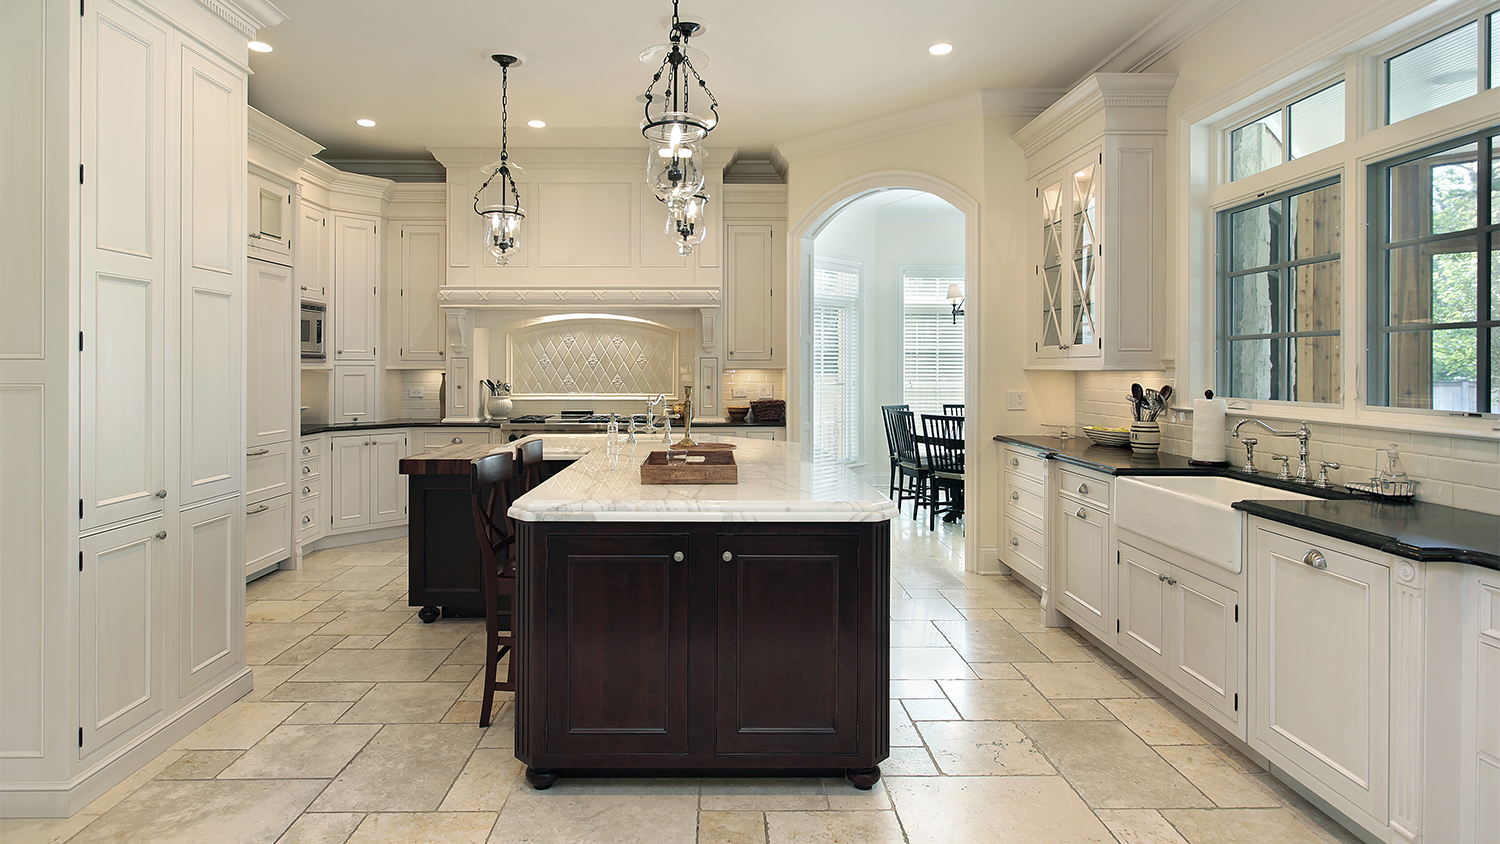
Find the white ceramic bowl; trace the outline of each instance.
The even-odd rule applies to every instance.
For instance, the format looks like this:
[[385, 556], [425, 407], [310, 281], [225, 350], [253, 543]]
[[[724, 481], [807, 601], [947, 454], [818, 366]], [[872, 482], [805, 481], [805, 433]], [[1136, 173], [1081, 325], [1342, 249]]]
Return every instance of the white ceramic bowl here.
[[1130, 430], [1121, 430], [1117, 431], [1105, 429], [1098, 426], [1085, 426], [1083, 429], [1086, 436], [1099, 445], [1115, 447], [1130, 447]]

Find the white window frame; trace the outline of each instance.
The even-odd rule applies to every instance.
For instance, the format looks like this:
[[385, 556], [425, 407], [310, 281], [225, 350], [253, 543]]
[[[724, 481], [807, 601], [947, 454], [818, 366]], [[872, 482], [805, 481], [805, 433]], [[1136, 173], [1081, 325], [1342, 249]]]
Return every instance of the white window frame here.
[[[811, 308], [815, 327], [817, 311], [820, 307], [835, 307], [849, 314], [852, 324], [852, 336], [844, 338], [849, 356], [848, 383], [850, 392], [846, 398], [843, 416], [844, 439], [848, 446], [844, 455], [817, 461], [841, 465], [856, 465], [861, 460], [861, 399], [863, 395], [859, 363], [861, 320], [859, 294], [863, 290], [864, 280], [863, 262], [856, 259], [820, 254], [814, 255], [814, 278]], [[821, 270], [853, 274], [856, 279], [856, 292], [854, 296], [830, 298], [818, 295], [815, 274]], [[818, 389], [816, 369], [816, 338], [813, 337], [813, 393], [815, 397]], [[817, 445], [816, 430], [820, 423], [816, 399], [812, 413], [815, 448]]]
[[[1366, 404], [1367, 283], [1370, 166], [1493, 125], [1500, 110], [1500, 88], [1493, 88], [1391, 125], [1384, 124], [1384, 59], [1442, 34], [1466, 20], [1500, 8], [1491, 0], [1483, 3], [1465, 2], [1411, 24], [1413, 10], [1391, 3], [1308, 45], [1299, 46], [1233, 85], [1181, 110], [1178, 120], [1176, 189], [1180, 237], [1176, 257], [1179, 283], [1177, 291], [1177, 378], [1180, 391], [1192, 396], [1214, 388], [1218, 370], [1216, 221], [1218, 212], [1241, 205], [1261, 194], [1271, 194], [1338, 175], [1344, 186], [1342, 403], [1337, 405], [1238, 399], [1230, 401], [1233, 412], [1268, 419], [1318, 422], [1461, 436], [1492, 436], [1500, 427], [1500, 417], [1460, 418], [1443, 411], [1388, 408]], [[1333, 82], [1341, 75], [1345, 81], [1345, 142], [1229, 183], [1228, 179], [1227, 132]]]
[[[901, 374], [902, 396], [903, 403], [912, 404], [910, 397], [906, 394], [907, 384], [905, 365], [907, 341], [906, 334], [907, 311], [911, 310], [906, 300], [906, 278], [936, 278], [958, 283], [962, 286], [966, 284], [963, 265], [954, 263], [924, 264], [912, 264], [902, 263], [897, 265], [897, 282], [901, 297], [902, 352], [903, 370]], [[951, 302], [931, 307], [932, 312], [944, 320], [952, 320]], [[959, 403], [965, 402], [964, 369], [960, 368], [957, 382]], [[939, 415], [943, 401], [939, 401], [938, 406], [928, 410], [913, 405], [913, 412], [919, 414], [929, 412]], [[960, 367], [965, 367], [963, 338], [960, 334], [957, 354]], [[964, 317], [959, 317], [957, 324], [967, 330], [963, 322]]]

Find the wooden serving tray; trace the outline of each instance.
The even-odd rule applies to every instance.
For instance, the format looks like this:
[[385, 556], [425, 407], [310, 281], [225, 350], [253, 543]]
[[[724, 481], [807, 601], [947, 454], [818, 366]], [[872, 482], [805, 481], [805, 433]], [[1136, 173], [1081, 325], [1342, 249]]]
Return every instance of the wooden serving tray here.
[[700, 451], [691, 448], [683, 452], [651, 451], [640, 467], [642, 485], [695, 484], [736, 484], [738, 480], [737, 466], [732, 450], [718, 449]]

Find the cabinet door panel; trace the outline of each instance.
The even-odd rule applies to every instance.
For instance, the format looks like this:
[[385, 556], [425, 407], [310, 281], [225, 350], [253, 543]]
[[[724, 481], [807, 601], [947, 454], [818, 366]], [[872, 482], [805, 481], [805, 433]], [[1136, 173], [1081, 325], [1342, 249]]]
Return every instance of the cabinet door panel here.
[[315, 207], [304, 202], [299, 219], [299, 234], [296, 244], [296, 275], [301, 299], [326, 303], [330, 272], [330, 234], [325, 213]]
[[1065, 498], [1059, 498], [1061, 527], [1060, 568], [1062, 594], [1060, 602], [1074, 620], [1086, 625], [1105, 638], [1113, 638], [1107, 630], [1109, 576], [1105, 558], [1107, 539], [1106, 531], [1108, 515]]
[[244, 547], [243, 523], [235, 515], [241, 504], [236, 498], [185, 511], [181, 515], [182, 540], [179, 544], [178, 577], [178, 696], [187, 697], [236, 662], [242, 649], [244, 605], [240, 561]]
[[1238, 721], [1237, 702], [1239, 687], [1239, 626], [1236, 621], [1237, 609], [1235, 592], [1187, 571], [1173, 569], [1172, 576], [1178, 581], [1172, 588], [1171, 599], [1174, 603], [1171, 617], [1178, 628], [1173, 634], [1178, 647], [1173, 649], [1174, 664], [1172, 671], [1173, 678], [1206, 703]]
[[248, 262], [248, 363], [247, 445], [252, 447], [290, 441], [293, 437], [293, 425], [297, 417], [293, 392], [298, 342], [294, 334], [296, 316], [293, 310], [296, 297], [292, 290], [291, 270], [285, 267], [253, 260]]
[[651, 534], [566, 536], [554, 534], [547, 541], [545, 581], [540, 585], [546, 603], [547, 753], [685, 754], [688, 750], [688, 577], [674, 554], [689, 554], [689, 537], [683, 534]]
[[289, 493], [249, 506], [246, 511], [245, 542], [245, 576], [259, 573], [290, 558], [293, 553], [293, 516], [297, 506], [295, 497]]
[[407, 455], [407, 434], [376, 434], [370, 438], [370, 484], [369, 489], [371, 500], [369, 509], [371, 525], [399, 522], [406, 520], [407, 486], [399, 470], [399, 461]]
[[1169, 563], [1122, 542], [1119, 546], [1119, 643], [1121, 648], [1151, 666], [1163, 672], [1168, 671], [1168, 585], [1163, 578], [1172, 569]]
[[335, 361], [374, 361], [376, 348], [376, 311], [377, 247], [375, 221], [363, 218], [335, 216], [334, 260], [335, 297], [331, 333], [336, 352]]
[[340, 422], [356, 422], [373, 418], [375, 412], [376, 370], [375, 366], [351, 365], [339, 365], [334, 368], [334, 420]]
[[332, 530], [369, 525], [369, 445], [369, 438], [362, 436], [337, 436], [331, 438], [332, 445], [330, 474], [331, 482]]
[[80, 544], [83, 559], [80, 577], [78, 617], [79, 621], [80, 723], [84, 733], [80, 757], [89, 754], [164, 710], [164, 687], [161, 657], [166, 620], [163, 613], [165, 540], [156, 537], [164, 526], [163, 519], [154, 519], [83, 538]]
[[718, 539], [718, 617], [717, 748], [719, 753], [854, 753], [859, 749], [856, 722], [858, 707], [857, 649], [860, 629], [858, 543], [857, 536], [721, 534]]
[[181, 483], [179, 497], [184, 504], [201, 501], [240, 489], [243, 434], [243, 415], [239, 407], [244, 398], [241, 370], [241, 298], [237, 293], [217, 288], [185, 285], [182, 292], [181, 335]]
[[736, 224], [727, 226], [725, 282], [725, 297], [728, 310], [726, 332], [728, 356], [731, 363], [762, 362], [773, 360], [773, 324], [771, 303], [772, 257], [772, 231], [770, 225], [746, 225]]
[[400, 358], [407, 361], [441, 361], [446, 340], [444, 321], [438, 306], [438, 291], [445, 282], [446, 258], [446, 227], [440, 225], [402, 226], [401, 256], [402, 260], [401, 315], [401, 337]]

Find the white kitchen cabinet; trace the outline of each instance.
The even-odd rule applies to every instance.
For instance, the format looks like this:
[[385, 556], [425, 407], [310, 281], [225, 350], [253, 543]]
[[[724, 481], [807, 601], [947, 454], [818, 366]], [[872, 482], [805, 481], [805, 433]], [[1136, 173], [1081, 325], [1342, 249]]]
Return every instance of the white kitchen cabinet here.
[[288, 493], [248, 505], [246, 510], [244, 546], [245, 566], [244, 576], [247, 581], [277, 568], [281, 562], [291, 557], [295, 552], [292, 543], [294, 534], [293, 521], [296, 508], [296, 497]]
[[1255, 672], [1249, 738], [1251, 746], [1337, 808], [1371, 829], [1388, 823], [1390, 660], [1390, 567], [1386, 555], [1294, 528], [1252, 520], [1248, 570], [1252, 579], [1251, 636]]
[[1054, 536], [1057, 544], [1053, 561], [1056, 565], [1057, 609], [1101, 639], [1113, 640], [1115, 633], [1113, 598], [1114, 551], [1109, 506], [1110, 476], [1080, 469], [1059, 472], [1060, 481], [1053, 503]]
[[292, 201], [293, 191], [291, 186], [252, 172], [247, 179], [247, 253], [249, 257], [285, 264], [292, 263], [293, 235], [296, 228]]
[[1003, 532], [1000, 554], [1001, 562], [1028, 582], [1041, 594], [1046, 592], [1046, 556], [1047, 502], [1046, 495], [1047, 461], [1043, 452], [1007, 444], [1002, 451], [1002, 470], [1001, 521]]
[[235, 581], [241, 579], [238, 564], [245, 554], [245, 527], [250, 518], [238, 519], [239, 499], [229, 498], [183, 511], [179, 524], [180, 537], [178, 545], [184, 562], [180, 567], [176, 601], [177, 655], [176, 660], [178, 697], [190, 697], [235, 664], [243, 637], [245, 608], [242, 589]]
[[299, 458], [295, 484], [298, 506], [295, 526], [299, 545], [305, 545], [321, 537], [328, 522], [325, 502], [323, 469], [325, 457], [328, 453], [326, 436], [320, 434], [301, 438], [298, 450]]
[[393, 524], [406, 521], [407, 487], [399, 471], [399, 460], [407, 455], [408, 434], [402, 431], [336, 435], [330, 436], [330, 455], [328, 492], [331, 515], [330, 532], [336, 532]]
[[244, 479], [246, 502], [251, 504], [292, 492], [293, 470], [292, 443], [287, 441], [248, 449], [245, 458], [246, 469]]
[[777, 360], [774, 347], [774, 321], [772, 313], [773, 287], [773, 226], [766, 224], [750, 224], [732, 223], [726, 226], [724, 293], [726, 316], [725, 333], [728, 365], [770, 365]]
[[332, 339], [335, 363], [375, 362], [377, 349], [378, 281], [378, 224], [374, 218], [339, 214], [334, 216], [333, 261], [334, 294], [333, 311], [328, 334]]
[[1031, 342], [1028, 364], [1034, 368], [1077, 369], [1159, 369], [1161, 330], [1158, 313], [1163, 295], [1155, 281], [1169, 261], [1163, 246], [1165, 198], [1157, 178], [1165, 160], [1166, 106], [1175, 74], [1103, 73], [1092, 75], [1015, 135], [1027, 158], [1038, 227], [1033, 231], [1034, 275], [1029, 297]]
[[338, 365], [333, 368], [333, 399], [330, 421], [335, 423], [368, 421], [375, 416], [377, 404], [377, 368], [373, 365]]
[[300, 204], [299, 223], [299, 233], [296, 243], [296, 271], [298, 290], [301, 300], [327, 304], [332, 275], [333, 231], [328, 225], [328, 211], [304, 199]]
[[748, 427], [703, 427], [698, 429], [704, 433], [733, 437], [771, 441], [779, 441], [785, 438], [785, 428], [746, 426]]
[[1472, 688], [1465, 703], [1463, 719], [1465, 730], [1473, 738], [1462, 743], [1464, 750], [1461, 755], [1463, 790], [1461, 826], [1465, 841], [1477, 844], [1497, 844], [1500, 840], [1500, 573], [1475, 568], [1470, 574], [1474, 581], [1472, 592], [1477, 609], [1467, 624], [1469, 641], [1464, 643], [1465, 652], [1472, 648]]
[[439, 363], [444, 360], [446, 343], [445, 322], [438, 305], [438, 292], [444, 283], [447, 263], [446, 229], [445, 225], [426, 225], [404, 224], [400, 228], [401, 258], [399, 358], [404, 363]]
[[465, 445], [488, 444], [491, 440], [491, 428], [463, 428], [445, 427], [443, 428], [425, 428], [413, 429], [412, 436], [415, 440], [416, 450], [428, 451], [453, 445]]
[[298, 422], [295, 380], [300, 358], [296, 332], [298, 295], [293, 291], [292, 268], [251, 259], [247, 278], [248, 326], [246, 413], [246, 446], [252, 448], [277, 443], [289, 443], [294, 437], [294, 427]]

